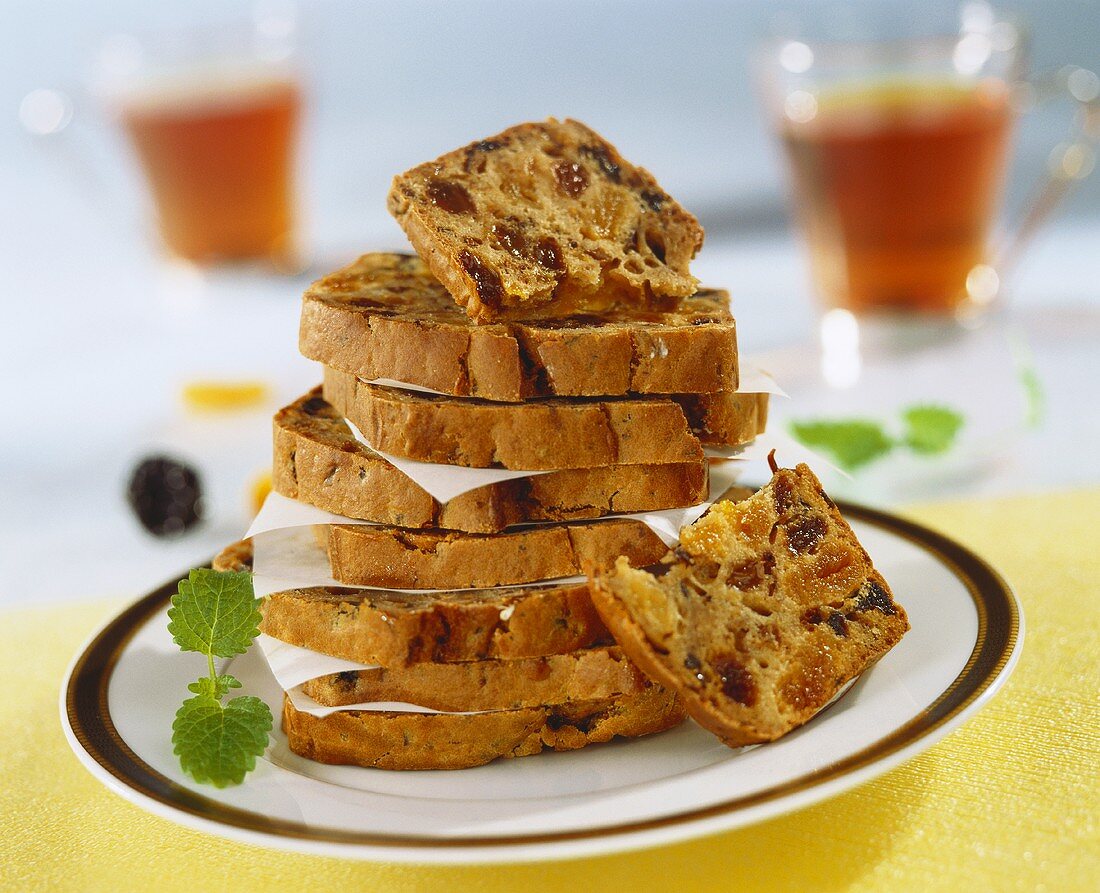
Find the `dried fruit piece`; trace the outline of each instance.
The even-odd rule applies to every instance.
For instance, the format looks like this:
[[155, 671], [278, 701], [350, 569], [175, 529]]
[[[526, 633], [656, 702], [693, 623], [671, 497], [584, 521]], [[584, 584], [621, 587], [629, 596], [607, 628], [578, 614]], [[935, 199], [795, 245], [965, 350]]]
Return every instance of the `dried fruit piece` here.
[[194, 381], [184, 385], [182, 392], [182, 399], [187, 408], [200, 411], [215, 411], [248, 409], [260, 405], [266, 401], [269, 395], [269, 387], [262, 381]]
[[460, 185], [446, 180], [431, 180], [425, 189], [431, 203], [445, 211], [456, 214], [474, 213], [476, 209], [474, 202], [466, 189]]

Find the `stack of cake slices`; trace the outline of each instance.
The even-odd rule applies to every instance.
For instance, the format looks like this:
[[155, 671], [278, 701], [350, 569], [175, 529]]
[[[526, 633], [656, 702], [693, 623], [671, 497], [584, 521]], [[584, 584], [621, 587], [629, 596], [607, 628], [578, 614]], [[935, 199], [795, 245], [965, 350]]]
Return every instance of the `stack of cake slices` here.
[[282, 722], [292, 751], [313, 760], [395, 769], [456, 768], [669, 729], [686, 716], [679, 696], [646, 677], [621, 650], [596, 612], [582, 573], [624, 558], [634, 567], [653, 566], [667, 554], [682, 520], [698, 518], [717, 497], [707, 452], [750, 443], [765, 429], [768, 395], [739, 390], [737, 336], [726, 291], [699, 287], [686, 267], [703, 239], [698, 224], [641, 169], [629, 165], [608, 142], [574, 121], [516, 126], [396, 177], [389, 204], [418, 254], [370, 254], [313, 284], [304, 295], [299, 349], [323, 366], [322, 385], [276, 413], [272, 497], [302, 526], [260, 534], [223, 552], [214, 566], [280, 579], [283, 587], [264, 587], [262, 637], [330, 670], [287, 688]]

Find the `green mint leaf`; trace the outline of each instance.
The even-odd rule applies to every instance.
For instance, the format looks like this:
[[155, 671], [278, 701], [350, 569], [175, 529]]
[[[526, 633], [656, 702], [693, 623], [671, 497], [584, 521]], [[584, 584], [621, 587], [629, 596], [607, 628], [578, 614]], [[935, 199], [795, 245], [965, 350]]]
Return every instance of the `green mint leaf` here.
[[947, 451], [954, 443], [959, 431], [964, 426], [964, 417], [956, 411], [948, 407], [936, 405], [914, 405], [904, 410], [902, 416], [905, 426], [904, 442], [915, 452], [923, 454], [939, 454]]
[[220, 572], [207, 569], [195, 569], [190, 572], [188, 578], [179, 582], [177, 594], [171, 600], [169, 631], [182, 650], [199, 652], [213, 657], [230, 657], [245, 652], [259, 631], [261, 617], [254, 594], [250, 574], [246, 572]]
[[211, 783], [220, 788], [240, 783], [266, 749], [274, 718], [265, 702], [254, 696], [242, 696], [233, 699], [223, 706], [219, 701], [203, 694], [184, 701], [174, 719], [172, 740], [175, 754], [179, 756], [182, 769], [200, 783]]
[[808, 447], [820, 449], [828, 453], [844, 470], [853, 471], [890, 452], [895, 444], [879, 423], [861, 419], [843, 420], [813, 420], [792, 422], [790, 428], [794, 437]]
[[225, 674], [220, 676], [210, 677], [203, 677], [188, 685], [188, 690], [196, 694], [219, 700], [232, 688], [242, 688], [242, 683], [231, 675]]

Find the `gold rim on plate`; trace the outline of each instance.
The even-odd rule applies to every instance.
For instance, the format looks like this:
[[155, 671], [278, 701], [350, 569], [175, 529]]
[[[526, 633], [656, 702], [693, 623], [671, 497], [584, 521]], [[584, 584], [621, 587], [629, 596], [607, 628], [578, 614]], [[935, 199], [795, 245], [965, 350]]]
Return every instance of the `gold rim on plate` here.
[[991, 566], [965, 547], [926, 527], [887, 513], [851, 504], [839, 503], [844, 516], [880, 527], [934, 554], [967, 588], [978, 614], [978, 631], [974, 647], [962, 671], [931, 705], [899, 729], [850, 756], [808, 774], [767, 789], [716, 804], [656, 818], [578, 830], [544, 833], [453, 838], [349, 831], [281, 820], [229, 806], [183, 787], [150, 767], [122, 740], [111, 718], [107, 691], [117, 661], [133, 636], [152, 616], [164, 610], [176, 588], [176, 580], [162, 586], [123, 611], [100, 631], [74, 663], [65, 692], [65, 710], [72, 734], [88, 756], [120, 784], [153, 801], [196, 818], [252, 832], [287, 838], [337, 844], [383, 847], [456, 849], [555, 843], [643, 832], [739, 812], [760, 804], [814, 788], [874, 764], [929, 735], [959, 715], [983, 695], [1002, 673], [1016, 648], [1020, 630], [1019, 608], [1006, 582]]

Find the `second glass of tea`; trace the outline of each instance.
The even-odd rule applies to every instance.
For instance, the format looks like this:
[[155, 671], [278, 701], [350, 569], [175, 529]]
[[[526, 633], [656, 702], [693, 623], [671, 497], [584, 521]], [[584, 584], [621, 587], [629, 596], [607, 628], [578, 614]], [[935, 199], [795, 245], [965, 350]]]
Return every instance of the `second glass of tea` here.
[[[1023, 81], [1021, 34], [1013, 24], [988, 19], [968, 23], [955, 35], [890, 41], [814, 43], [797, 40], [780, 41], [770, 48], [763, 62], [767, 96], [789, 163], [795, 215], [808, 245], [815, 288], [827, 308], [842, 308], [860, 316], [962, 317], [989, 306], [998, 296], [1005, 257], [994, 239]], [[1064, 183], [1081, 174], [1083, 144], [1066, 144], [1062, 171], [1054, 173], [1031, 210], [1030, 225], [1049, 210]]]

